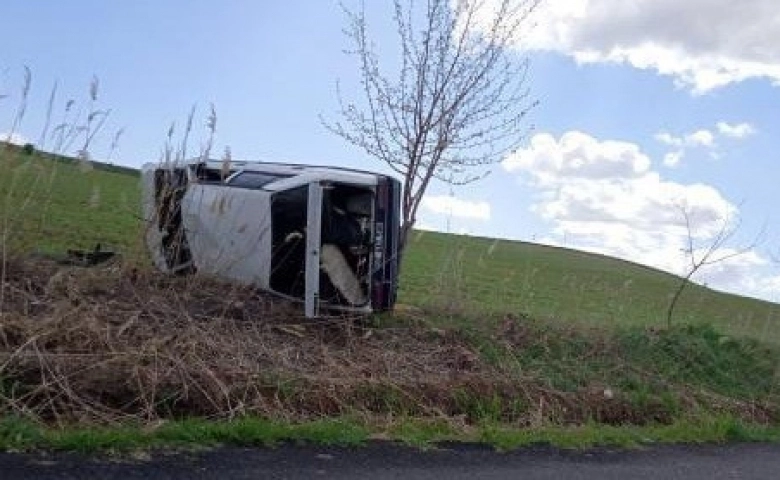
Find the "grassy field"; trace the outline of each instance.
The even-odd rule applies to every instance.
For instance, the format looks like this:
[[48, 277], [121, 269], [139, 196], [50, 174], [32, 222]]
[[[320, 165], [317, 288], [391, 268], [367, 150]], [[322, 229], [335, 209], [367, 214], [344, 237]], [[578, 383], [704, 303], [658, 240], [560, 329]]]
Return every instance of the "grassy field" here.
[[[452, 235], [430, 232], [415, 232], [405, 259], [400, 294], [402, 304], [464, 317], [499, 317], [509, 314], [551, 319], [565, 323], [602, 326], [621, 325], [665, 326], [668, 300], [680, 281], [675, 276], [636, 264], [594, 254], [521, 242]], [[139, 195], [138, 176], [131, 171], [96, 164], [88, 167], [70, 159], [25, 155], [20, 149], [0, 147], [0, 157], [5, 173], [0, 181], [0, 218], [4, 219], [10, 243], [29, 251], [62, 252], [68, 248], [90, 248], [98, 242], [137, 256], [143, 254], [140, 244]], [[718, 292], [692, 283], [676, 308], [675, 323], [710, 323], [733, 335], [745, 335], [780, 343], [780, 305]]]
[[0, 162], [4, 173], [0, 179], [0, 218], [3, 222], [3, 229], [13, 247], [24, 251], [61, 252], [68, 248], [91, 248], [97, 243], [127, 251], [132, 250], [138, 245], [140, 210], [138, 176], [130, 170], [102, 165], [82, 163], [69, 158], [36, 154], [26, 155], [19, 149], [6, 147], [0, 144]]
[[[438, 310], [451, 310], [469, 315], [486, 312], [522, 314], [573, 324], [608, 326], [625, 325], [665, 326], [667, 308], [672, 294], [680, 281], [679, 277], [644, 266], [608, 257], [567, 249], [521, 242], [452, 235], [430, 232], [417, 232], [407, 255], [402, 282], [401, 301], [413, 305], [434, 307]], [[684, 293], [676, 309], [674, 321], [678, 323], [712, 324], [733, 335], [745, 335], [780, 342], [780, 307], [776, 304], [724, 293], [691, 283]]]

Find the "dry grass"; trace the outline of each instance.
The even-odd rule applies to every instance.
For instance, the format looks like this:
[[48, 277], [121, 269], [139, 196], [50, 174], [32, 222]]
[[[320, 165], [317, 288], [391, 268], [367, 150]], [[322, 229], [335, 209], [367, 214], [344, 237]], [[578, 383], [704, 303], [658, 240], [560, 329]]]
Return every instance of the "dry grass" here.
[[[613, 424], [673, 421], [677, 408], [694, 408], [700, 395], [680, 395], [674, 408], [656, 399], [640, 402], [607, 390], [604, 383], [590, 382], [571, 390], [552, 387], [548, 379], [487, 360], [459, 330], [433, 328], [413, 319], [376, 329], [356, 318], [302, 319], [299, 308], [254, 290], [200, 277], [177, 277], [115, 264], [97, 268], [63, 267], [49, 260], [25, 258], [8, 261], [0, 329], [0, 410], [52, 424], [112, 424], [130, 421], [150, 422], [182, 417], [233, 418], [246, 415], [302, 420], [336, 415], [383, 416], [411, 415], [468, 424], [486, 420], [529, 426], [581, 423], [591, 420]], [[533, 331], [523, 329], [523, 319], [507, 318], [493, 333], [492, 341], [510, 351], [531, 348]], [[767, 410], [728, 401], [723, 406], [755, 419], [767, 419]]]
[[[546, 380], [488, 362], [458, 330], [435, 329], [416, 321], [397, 322], [394, 327], [372, 328], [354, 317], [312, 321], [301, 317], [299, 308], [254, 290], [200, 277], [177, 277], [115, 264], [96, 268], [63, 267], [51, 261], [27, 258], [8, 261], [0, 332], [0, 410], [5, 413], [14, 413], [49, 423], [65, 424], [75, 422], [106, 424], [198, 416], [220, 418], [254, 415], [297, 420], [336, 415], [414, 415], [470, 423], [486, 419], [525, 425], [580, 423], [591, 419], [607, 423], [670, 422], [673, 413], [660, 402], [635, 403], [618, 395], [605, 395], [605, 386], [595, 383], [570, 391], [552, 388]], [[528, 341], [512, 318], [495, 331], [496, 343], [519, 349]]]
[[307, 416], [342, 412], [357, 406], [358, 392], [374, 386], [437, 383], [458, 372], [479, 371], [475, 356], [463, 345], [445, 336], [433, 340], [420, 329], [378, 331], [356, 327], [353, 319], [340, 318], [313, 323], [300, 317], [299, 309], [253, 290], [198, 277], [177, 277], [115, 266], [96, 269], [64, 268], [52, 262], [27, 260], [9, 262], [0, 338], [2, 345], [0, 373], [3, 379], [3, 407], [46, 420], [110, 422], [130, 416], [149, 420], [165, 416], [196, 415], [227, 417], [244, 414]]

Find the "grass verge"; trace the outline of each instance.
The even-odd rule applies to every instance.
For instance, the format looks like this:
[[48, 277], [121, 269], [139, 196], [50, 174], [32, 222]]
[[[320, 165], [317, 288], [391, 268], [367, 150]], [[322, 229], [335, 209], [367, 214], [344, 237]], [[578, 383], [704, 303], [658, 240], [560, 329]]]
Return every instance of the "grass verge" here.
[[44, 427], [18, 417], [10, 416], [0, 420], [0, 450], [23, 451], [38, 449], [84, 452], [128, 451], [155, 448], [209, 447], [218, 445], [271, 446], [284, 442], [297, 442], [324, 445], [355, 446], [364, 443], [369, 437], [369, 431], [359, 423], [346, 419], [325, 419], [301, 423], [286, 423], [281, 421], [250, 417], [227, 421], [211, 421], [196, 418], [161, 423], [155, 426], [132, 425], [108, 427], [89, 427], [74, 426], [62, 428]]
[[350, 447], [363, 445], [371, 441], [392, 441], [423, 449], [437, 448], [440, 444], [455, 442], [478, 442], [490, 445], [501, 451], [541, 445], [567, 449], [585, 449], [599, 447], [633, 448], [658, 444], [752, 442], [780, 442], [780, 427], [745, 423], [738, 419], [726, 416], [710, 416], [697, 419], [679, 420], [667, 425], [614, 426], [592, 423], [576, 426], [552, 426], [522, 429], [506, 425], [489, 424], [473, 427], [453, 425], [441, 420], [432, 421], [409, 418], [394, 420], [388, 423], [380, 421], [364, 421], [350, 417], [325, 419], [300, 423], [294, 423], [251, 417], [227, 421], [213, 421], [195, 419], [166, 422], [154, 427], [145, 426], [48, 428], [14, 416], [0, 420], [0, 450], [13, 451], [49, 450], [88, 453], [118, 453], [158, 449], [188, 449], [209, 448], [223, 445], [272, 447], [284, 443]]

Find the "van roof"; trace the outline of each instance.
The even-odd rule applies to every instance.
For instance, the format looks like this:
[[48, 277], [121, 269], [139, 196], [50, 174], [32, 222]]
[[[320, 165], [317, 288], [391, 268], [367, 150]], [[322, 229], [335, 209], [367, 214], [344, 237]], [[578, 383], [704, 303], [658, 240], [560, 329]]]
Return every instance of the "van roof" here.
[[[367, 171], [342, 167], [272, 162], [230, 160], [229, 169], [234, 172], [242, 171], [272, 173], [292, 177], [288, 180], [305, 180], [306, 182], [322, 180], [327, 180], [369, 185], [376, 185], [379, 178], [388, 177], [388, 175]], [[192, 167], [202, 163], [207, 169], [219, 169], [223, 168], [224, 161], [210, 159], [206, 161], [195, 160], [187, 163]], [[271, 191], [276, 189], [269, 185]], [[291, 182], [281, 182], [287, 184]]]
[[[275, 162], [236, 160], [231, 160], [229, 165], [231, 169], [240, 169], [250, 171], [264, 171], [282, 174], [294, 175], [313, 172], [332, 173], [343, 172], [374, 177], [387, 177], [388, 175], [376, 172], [345, 167]], [[223, 164], [223, 160], [210, 159], [205, 161], [206, 162], [197, 159], [186, 162], [190, 165], [195, 165], [199, 163], [205, 163], [207, 168], [221, 168]]]

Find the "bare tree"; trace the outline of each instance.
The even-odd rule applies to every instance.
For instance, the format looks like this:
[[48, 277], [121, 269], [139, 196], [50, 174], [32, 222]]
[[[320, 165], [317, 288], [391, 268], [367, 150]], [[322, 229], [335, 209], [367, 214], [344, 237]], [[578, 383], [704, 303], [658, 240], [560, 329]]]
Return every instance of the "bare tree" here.
[[345, 101], [339, 91], [341, 121], [325, 124], [330, 130], [386, 164], [403, 178], [402, 215], [400, 245], [403, 250], [414, 223], [423, 196], [433, 178], [452, 184], [466, 184], [482, 178], [487, 174], [487, 165], [501, 161], [506, 154], [518, 148], [527, 131], [522, 125], [527, 113], [537, 103], [530, 100], [526, 79], [528, 60], [512, 49], [539, 0], [427, 0], [416, 6], [413, 0], [394, 0], [394, 17], [399, 45], [400, 61], [396, 72], [388, 75], [381, 69], [378, 50], [369, 37], [364, 8], [354, 11], [343, 6], [348, 22], [345, 32], [355, 48], [349, 52], [359, 59], [363, 99], [360, 104]]
[[738, 224], [733, 224], [730, 217], [724, 218], [718, 231], [708, 239], [708, 245], [703, 248], [697, 248], [694, 241], [694, 234], [689, 211], [687, 207], [683, 205], [678, 206], [685, 223], [686, 233], [686, 245], [683, 251], [689, 263], [686, 274], [682, 277], [669, 302], [666, 319], [668, 329], [672, 326], [674, 312], [678, 302], [687, 286], [691, 283], [691, 278], [704, 267], [723, 262], [727, 260], [747, 253], [755, 248], [760, 238], [758, 235], [749, 245], [735, 249], [725, 249], [724, 245], [731, 239], [738, 229]]

